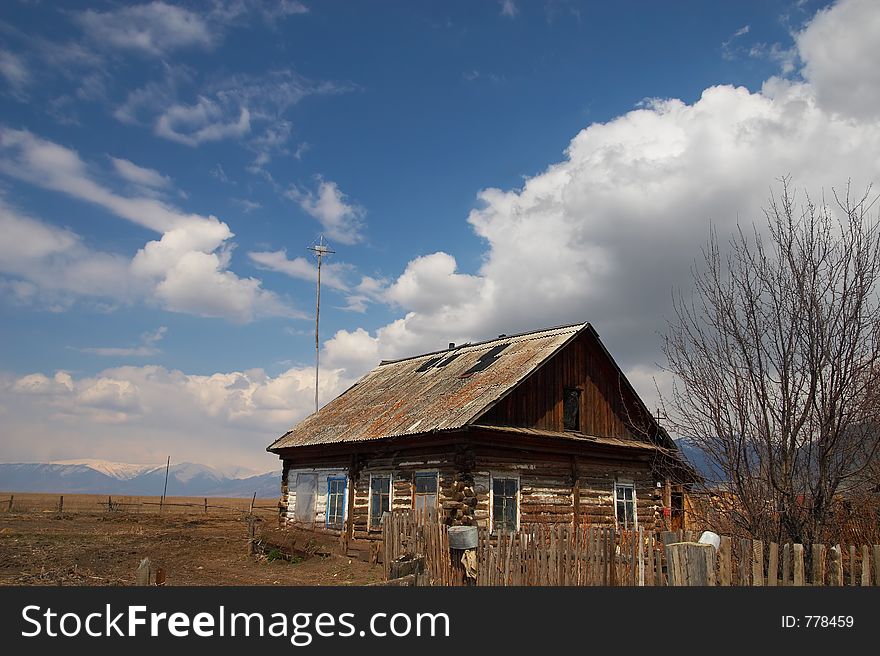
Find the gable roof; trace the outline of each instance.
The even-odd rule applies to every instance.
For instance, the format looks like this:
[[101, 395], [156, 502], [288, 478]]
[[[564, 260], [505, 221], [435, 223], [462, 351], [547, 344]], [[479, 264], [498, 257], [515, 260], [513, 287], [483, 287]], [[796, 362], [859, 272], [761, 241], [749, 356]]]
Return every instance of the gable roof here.
[[470, 424], [588, 326], [587, 322], [514, 335], [393, 361], [384, 361], [341, 395], [301, 422], [269, 446], [267, 450], [274, 451], [290, 447], [366, 441], [395, 436], [460, 429]]

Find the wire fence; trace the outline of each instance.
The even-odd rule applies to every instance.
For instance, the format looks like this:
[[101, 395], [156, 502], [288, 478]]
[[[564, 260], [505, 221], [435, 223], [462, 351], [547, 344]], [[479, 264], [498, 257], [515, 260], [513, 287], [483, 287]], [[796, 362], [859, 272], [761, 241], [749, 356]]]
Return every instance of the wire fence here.
[[278, 514], [278, 499], [249, 497], [242, 498], [220, 497], [176, 497], [117, 495], [24, 493], [3, 493], [0, 497], [0, 513], [92, 513], [107, 512], [201, 514], [238, 512], [245, 513]]

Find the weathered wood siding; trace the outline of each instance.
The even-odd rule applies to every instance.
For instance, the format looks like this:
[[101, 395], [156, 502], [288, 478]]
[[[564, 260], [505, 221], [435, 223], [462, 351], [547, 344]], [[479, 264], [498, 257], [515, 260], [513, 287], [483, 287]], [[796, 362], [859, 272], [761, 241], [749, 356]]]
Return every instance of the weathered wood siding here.
[[585, 332], [561, 350], [479, 420], [479, 423], [528, 427], [563, 432], [563, 388], [577, 388], [581, 390], [580, 401], [581, 432], [591, 435], [615, 437], [634, 436], [627, 424], [628, 419], [637, 426], [647, 425], [639, 413], [637, 401], [630, 395], [613, 364], [609, 362], [600, 345], [591, 334]]
[[612, 526], [616, 525], [614, 507], [614, 482], [633, 483], [636, 495], [636, 508], [638, 524], [649, 530], [653, 529], [661, 511], [659, 493], [648, 463], [635, 461], [605, 461], [538, 454], [526, 456], [512, 452], [507, 455], [486, 452], [477, 456], [477, 464], [473, 478], [477, 501], [474, 517], [480, 527], [488, 528], [490, 517], [490, 485], [492, 476], [519, 478], [520, 497], [519, 502], [520, 524], [543, 523], [572, 523], [575, 519], [575, 499], [577, 499], [578, 523], [599, 526]]
[[448, 499], [456, 478], [455, 452], [415, 450], [406, 450], [379, 456], [360, 456], [358, 476], [351, 486], [354, 492], [354, 498], [352, 518], [353, 522], [353, 538], [358, 539], [378, 539], [381, 530], [369, 528], [370, 480], [373, 474], [391, 474], [391, 497], [390, 504], [392, 509], [409, 509], [413, 507], [414, 491], [413, 487], [414, 473], [419, 472], [438, 472], [438, 505], [442, 506]]
[[544, 523], [578, 523], [600, 526], [615, 526], [614, 483], [618, 482], [634, 484], [638, 523], [647, 530], [653, 529], [661, 511], [660, 495], [648, 460], [588, 456], [575, 453], [530, 452], [504, 446], [474, 445], [463, 443], [428, 448], [411, 445], [373, 454], [358, 454], [354, 467], [339, 467], [340, 457], [334, 462], [313, 455], [313, 462], [286, 462], [287, 480], [282, 482], [282, 517], [294, 524], [296, 475], [301, 472], [319, 474], [314, 528], [335, 532], [325, 527], [327, 476], [347, 474], [347, 495], [355, 495], [346, 507], [346, 522], [351, 508], [352, 536], [356, 539], [379, 539], [380, 530], [369, 528], [370, 480], [372, 475], [391, 475], [391, 509], [412, 509], [414, 497], [413, 481], [415, 472], [438, 472], [438, 511], [442, 520], [448, 524], [490, 526], [491, 476], [519, 478], [519, 524]]

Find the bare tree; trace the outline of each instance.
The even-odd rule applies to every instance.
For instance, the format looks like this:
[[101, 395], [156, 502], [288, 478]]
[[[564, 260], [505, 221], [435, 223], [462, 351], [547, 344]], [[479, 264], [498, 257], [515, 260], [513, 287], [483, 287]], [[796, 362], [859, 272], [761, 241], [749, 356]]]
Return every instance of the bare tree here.
[[815, 205], [808, 196], [798, 204], [788, 178], [782, 178], [780, 198], [772, 194], [765, 213], [767, 231], [738, 229], [722, 249], [714, 230], [693, 273], [694, 293], [690, 298], [675, 294], [675, 318], [669, 324], [663, 348], [675, 384], [668, 404], [672, 430], [703, 450], [733, 501], [728, 507], [733, 521], [744, 531], [758, 538], [813, 543], [829, 527], [838, 500], [874, 484], [878, 451], [878, 395], [880, 379], [880, 305], [877, 294], [880, 275], [880, 225], [868, 216], [876, 199], [868, 191], [859, 198], [834, 194], [835, 205]]

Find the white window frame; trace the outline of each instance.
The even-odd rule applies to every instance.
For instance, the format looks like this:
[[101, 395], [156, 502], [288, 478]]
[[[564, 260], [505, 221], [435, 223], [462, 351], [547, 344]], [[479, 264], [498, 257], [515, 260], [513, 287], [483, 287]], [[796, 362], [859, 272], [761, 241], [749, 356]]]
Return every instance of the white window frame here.
[[[347, 514], [348, 498], [350, 483], [347, 473], [327, 474], [327, 492], [325, 501], [324, 522], [325, 527], [334, 530], [345, 530], [345, 523], [348, 518]], [[342, 519], [340, 529], [330, 525], [330, 496], [329, 485], [331, 480], [341, 480], [343, 481], [344, 485], [342, 497]]]
[[[623, 526], [624, 530], [638, 529], [638, 512], [636, 486], [632, 480], [624, 479], [614, 481], [613, 494], [613, 510], [615, 521], [615, 525], [620, 528], [621, 523], [617, 516], [618, 487], [627, 487], [632, 489], [633, 521], [633, 526]], [[624, 498], [624, 503], [627, 503]], [[624, 523], [626, 518], [624, 516]]]
[[381, 517], [380, 524], [377, 528], [372, 525], [372, 482], [374, 477], [388, 478], [389, 482], [389, 512], [393, 511], [394, 493], [394, 479], [393, 472], [371, 472], [368, 491], [368, 506], [367, 525], [368, 531], [381, 531]]
[[489, 526], [491, 535], [496, 535], [494, 512], [494, 479], [512, 479], [517, 481], [516, 506], [516, 531], [520, 531], [521, 513], [521, 478], [518, 473], [498, 472], [491, 472], [489, 479]]
[[436, 490], [434, 494], [435, 498], [434, 511], [438, 510], [440, 506], [440, 495], [439, 470], [418, 470], [413, 473], [412, 492], [412, 509], [416, 510], [416, 498], [418, 494], [416, 490], [416, 477], [420, 475], [434, 475], [436, 482]]

